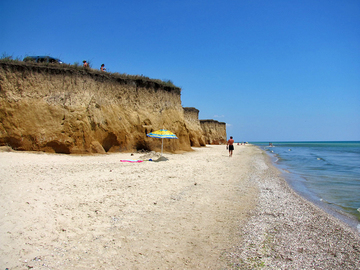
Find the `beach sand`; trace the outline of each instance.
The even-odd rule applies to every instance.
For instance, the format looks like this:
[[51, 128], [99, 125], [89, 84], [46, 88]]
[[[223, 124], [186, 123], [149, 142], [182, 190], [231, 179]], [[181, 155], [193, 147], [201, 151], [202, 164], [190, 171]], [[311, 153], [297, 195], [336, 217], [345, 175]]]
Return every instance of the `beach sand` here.
[[256, 146], [235, 146], [234, 156], [230, 159], [224, 145], [216, 146], [212, 145], [181, 154], [164, 154], [169, 160], [160, 162], [124, 163], [121, 159], [139, 159], [144, 155], [135, 153], [133, 157], [128, 153], [86, 156], [63, 155], [22, 152], [0, 152], [0, 269], [225, 269], [351, 269], [360, 269], [360, 238], [356, 232], [302, 198], [292, 191], [281, 177], [280, 172], [271, 165], [268, 156]]

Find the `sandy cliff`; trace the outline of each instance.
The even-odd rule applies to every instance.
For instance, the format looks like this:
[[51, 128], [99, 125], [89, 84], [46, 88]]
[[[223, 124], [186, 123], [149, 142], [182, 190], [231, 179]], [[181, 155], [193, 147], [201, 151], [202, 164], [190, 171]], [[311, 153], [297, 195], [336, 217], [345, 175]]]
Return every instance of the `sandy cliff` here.
[[151, 81], [121, 79], [107, 73], [92, 72], [82, 69], [78, 70], [53, 66], [41, 66], [11, 63], [0, 63], [0, 145], [10, 145], [13, 149], [43, 151], [61, 153], [98, 153], [124, 151], [132, 151], [138, 149], [160, 150], [161, 140], [146, 137], [147, 133], [164, 127], [172, 131], [178, 136], [179, 140], [167, 140], [164, 144], [164, 151], [175, 152], [179, 150], [191, 150], [188, 129], [185, 124], [184, 113], [181, 103], [181, 89], [176, 87], [167, 87]]
[[201, 127], [203, 130], [206, 142], [206, 144], [225, 144], [227, 141], [226, 136], [226, 123], [222, 122], [219, 122], [215, 120], [207, 119], [209, 120], [200, 120]]
[[197, 147], [206, 145], [204, 133], [203, 129], [201, 127], [199, 117], [199, 110], [193, 107], [184, 107], [184, 113], [185, 121], [187, 129], [188, 129], [191, 146]]

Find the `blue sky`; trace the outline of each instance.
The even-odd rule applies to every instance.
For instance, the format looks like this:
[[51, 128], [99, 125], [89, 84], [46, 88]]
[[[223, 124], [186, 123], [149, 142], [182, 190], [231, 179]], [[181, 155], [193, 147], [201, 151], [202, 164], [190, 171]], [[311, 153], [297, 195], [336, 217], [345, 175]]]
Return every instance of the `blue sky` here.
[[200, 109], [199, 119], [213, 119], [227, 123], [227, 135], [238, 141], [360, 140], [360, 0], [241, 0], [225, 1], [210, 0], [94, 1], [74, 1], [8, 0], [0, 2], [0, 53], [20, 57], [28, 55], [50, 55], [72, 64], [86, 59], [90, 61], [92, 68], [99, 68], [103, 62], [108, 71], [147, 76], [155, 79], [170, 80], [182, 89], [182, 106]]

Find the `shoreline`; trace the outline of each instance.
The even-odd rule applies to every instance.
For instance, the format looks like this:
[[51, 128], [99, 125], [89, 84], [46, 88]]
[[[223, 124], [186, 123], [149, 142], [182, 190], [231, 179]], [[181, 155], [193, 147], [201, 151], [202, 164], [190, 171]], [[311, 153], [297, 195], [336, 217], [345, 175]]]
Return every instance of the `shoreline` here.
[[285, 180], [292, 190], [307, 201], [313, 204], [331, 216], [350, 227], [353, 231], [359, 235], [360, 235], [360, 224], [356, 217], [344, 211], [338, 206], [333, 206], [325, 201], [323, 201], [315, 194], [303, 192], [302, 191], [297, 189], [291, 179], [290, 181], [287, 176], [287, 172], [286, 171], [283, 175], [284, 180]]
[[293, 190], [283, 177], [283, 173], [273, 164], [270, 156], [258, 146], [254, 146], [266, 156], [262, 165], [263, 175], [257, 178], [257, 184], [260, 190], [260, 194], [258, 204], [242, 233], [243, 238], [242, 245], [235, 248], [233, 254], [235, 258], [232, 265], [240, 269], [250, 269], [258, 267], [265, 269], [360, 269], [360, 237], [356, 230], [328, 213]]
[[286, 166], [278, 164], [278, 158], [272, 155], [267, 151], [260, 146], [255, 145], [253, 146], [259, 147], [260, 150], [265, 152], [270, 159], [271, 164], [281, 172], [282, 177], [293, 191], [306, 200], [320, 208], [328, 214], [334, 217], [347, 225], [360, 235], [360, 224], [358, 219], [354, 216], [349, 213], [345, 212], [340, 206], [333, 206], [325, 201], [324, 201], [317, 195], [311, 191], [307, 189], [304, 185], [298, 182], [306, 181], [301, 176], [293, 172], [290, 172]]
[[120, 163], [120, 159], [141, 159], [142, 155], [126, 153], [90, 156], [75, 156], [19, 152], [0, 152], [0, 185], [2, 192], [0, 196], [0, 267], [12, 269], [83, 269], [87, 268], [102, 269], [141, 269], [144, 265], [148, 269], [250, 269], [258, 267], [265, 269], [360, 269], [360, 237], [345, 225], [296, 193], [281, 176], [281, 172], [272, 163], [269, 156], [259, 148], [253, 145], [235, 146], [234, 156], [230, 159], [224, 145], [211, 145], [181, 154], [164, 154], [169, 160], [162, 162]]

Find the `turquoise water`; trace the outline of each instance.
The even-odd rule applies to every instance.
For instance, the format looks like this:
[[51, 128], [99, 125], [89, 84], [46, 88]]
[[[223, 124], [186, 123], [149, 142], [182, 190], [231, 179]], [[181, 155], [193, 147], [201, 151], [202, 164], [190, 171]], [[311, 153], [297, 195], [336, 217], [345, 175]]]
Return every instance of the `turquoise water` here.
[[353, 142], [272, 142], [273, 147], [269, 147], [269, 142], [253, 142], [252, 144], [259, 146], [267, 151], [268, 154], [273, 157], [276, 165], [285, 171], [290, 172], [284, 174], [286, 178], [294, 189], [306, 197], [325, 205], [330, 209], [337, 213], [343, 214], [356, 220], [358, 225], [360, 220], [360, 141]]

